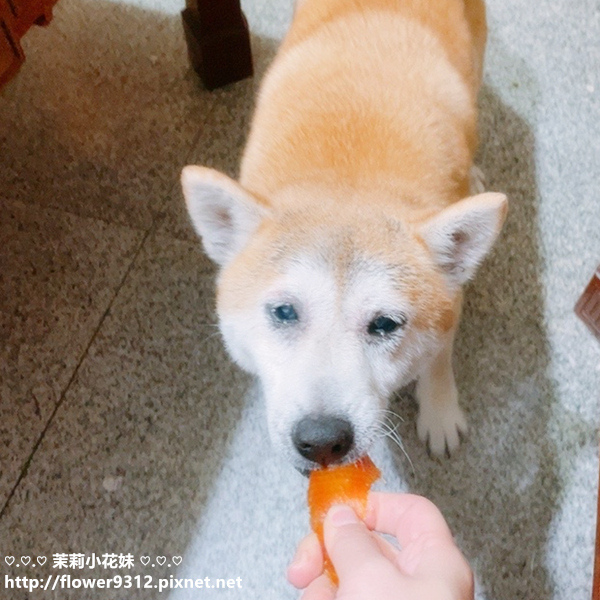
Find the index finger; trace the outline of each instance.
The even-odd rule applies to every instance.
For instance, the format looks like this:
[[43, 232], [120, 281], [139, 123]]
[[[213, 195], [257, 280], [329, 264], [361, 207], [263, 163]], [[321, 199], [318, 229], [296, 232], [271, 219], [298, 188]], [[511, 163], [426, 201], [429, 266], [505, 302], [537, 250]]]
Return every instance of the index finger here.
[[365, 522], [368, 527], [378, 532], [395, 536], [402, 548], [424, 535], [432, 536], [441, 540], [453, 541], [453, 536], [444, 518], [439, 510], [432, 502], [421, 496], [410, 494], [371, 492], [368, 497], [367, 508]]

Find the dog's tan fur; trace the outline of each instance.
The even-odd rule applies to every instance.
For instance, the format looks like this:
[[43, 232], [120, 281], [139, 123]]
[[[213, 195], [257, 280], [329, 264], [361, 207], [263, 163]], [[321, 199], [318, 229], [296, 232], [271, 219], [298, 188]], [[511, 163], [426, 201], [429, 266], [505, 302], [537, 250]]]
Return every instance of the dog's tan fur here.
[[313, 177], [319, 170], [336, 180], [371, 189], [384, 186], [411, 211], [411, 217], [424, 218], [446, 203], [466, 197], [469, 192], [469, 173], [476, 145], [476, 103], [486, 34], [482, 3], [476, 0], [404, 1], [392, 0], [306, 0], [298, 8], [291, 29], [263, 85], [242, 167], [240, 183], [256, 195], [268, 198], [285, 184]]
[[[219, 280], [218, 307], [228, 347], [240, 364], [268, 380], [265, 370], [275, 369], [250, 356], [270, 337], [257, 321], [249, 331], [243, 321], [255, 319], [272, 286], [281, 288], [291, 261], [301, 262], [308, 253], [326, 265], [339, 296], [337, 308], [342, 314], [344, 293], [360, 264], [373, 260], [393, 274], [388, 295], [392, 304], [402, 302], [410, 316], [403, 339], [383, 362], [401, 364], [391, 386], [419, 377], [417, 394], [420, 405], [419, 433], [435, 453], [454, 449], [466, 424], [458, 406], [451, 361], [452, 344], [461, 308], [461, 284], [471, 277], [501, 228], [506, 212], [506, 198], [499, 194], [483, 194], [467, 199], [476, 144], [476, 101], [480, 85], [486, 36], [485, 9], [481, 0], [302, 0], [297, 6], [292, 26], [262, 86], [242, 164], [239, 184], [209, 169], [186, 167], [182, 180], [190, 214], [209, 254], [223, 266]], [[284, 426], [271, 428], [284, 437], [292, 422], [283, 418]], [[269, 407], [286, 400], [272, 399]]]

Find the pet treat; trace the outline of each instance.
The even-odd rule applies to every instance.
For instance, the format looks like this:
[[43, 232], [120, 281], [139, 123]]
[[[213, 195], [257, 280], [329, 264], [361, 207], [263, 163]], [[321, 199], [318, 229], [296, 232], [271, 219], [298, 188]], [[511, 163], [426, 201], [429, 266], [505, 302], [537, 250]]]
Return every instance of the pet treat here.
[[323, 525], [327, 512], [333, 504], [345, 504], [351, 507], [357, 514], [360, 519], [364, 519], [366, 515], [367, 497], [372, 484], [380, 477], [380, 472], [367, 455], [354, 463], [328, 467], [312, 471], [309, 481], [308, 494], [311, 527], [317, 535], [323, 551], [324, 561], [324, 569], [333, 583], [338, 585], [338, 578], [334, 568], [325, 550]]

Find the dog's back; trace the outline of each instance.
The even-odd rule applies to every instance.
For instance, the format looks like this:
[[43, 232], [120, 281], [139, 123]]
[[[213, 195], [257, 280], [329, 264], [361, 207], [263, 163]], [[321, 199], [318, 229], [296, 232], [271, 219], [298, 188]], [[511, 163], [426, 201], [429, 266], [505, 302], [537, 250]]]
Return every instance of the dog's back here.
[[482, 58], [485, 42], [485, 18], [483, 4], [478, 0], [303, 0], [299, 5], [290, 31], [262, 87], [252, 129], [241, 169], [241, 184], [259, 196], [272, 197], [277, 190], [301, 180], [344, 181], [355, 189], [381, 189], [384, 198], [391, 189], [396, 197], [403, 200], [415, 219], [429, 215], [449, 203], [468, 195], [469, 173], [476, 144], [476, 98], [480, 83]]

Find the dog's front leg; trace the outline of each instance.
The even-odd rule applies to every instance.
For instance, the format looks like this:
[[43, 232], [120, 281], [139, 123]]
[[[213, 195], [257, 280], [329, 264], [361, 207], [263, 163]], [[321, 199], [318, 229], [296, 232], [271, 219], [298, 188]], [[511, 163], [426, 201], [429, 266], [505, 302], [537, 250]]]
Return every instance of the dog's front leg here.
[[428, 449], [433, 455], [440, 456], [444, 454], [448, 456], [457, 449], [460, 442], [460, 434], [467, 433], [467, 424], [463, 412], [458, 403], [458, 395], [452, 365], [452, 352], [455, 328], [446, 334], [445, 343], [439, 352], [421, 373], [416, 388], [416, 395], [419, 406], [419, 414], [417, 424], [417, 430], [420, 439], [427, 444]]

